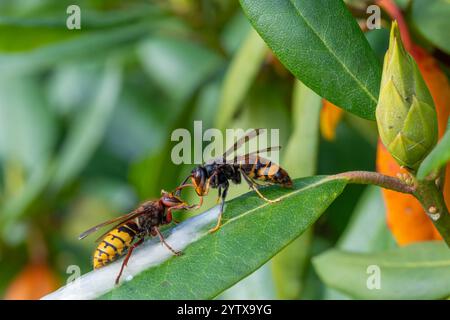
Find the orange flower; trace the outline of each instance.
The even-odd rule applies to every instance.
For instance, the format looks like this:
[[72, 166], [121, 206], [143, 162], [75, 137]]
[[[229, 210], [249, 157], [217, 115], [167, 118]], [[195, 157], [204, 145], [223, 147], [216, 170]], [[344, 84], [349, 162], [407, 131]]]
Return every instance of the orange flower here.
[[7, 289], [4, 299], [9, 300], [33, 300], [38, 299], [55, 290], [58, 286], [58, 282], [52, 272], [46, 264], [40, 263], [31, 263], [24, 268], [13, 280]]
[[[415, 242], [441, 239], [432, 222], [425, 213], [419, 201], [410, 195], [400, 193], [390, 190], [382, 189], [383, 197], [386, 205], [387, 223], [395, 239], [399, 245], [404, 245]], [[377, 154], [377, 171], [385, 175], [396, 176], [397, 173], [406, 173], [406, 170], [402, 169], [392, 157], [383, 144], [379, 140]]]
[[436, 60], [422, 48], [414, 45], [413, 56], [417, 62], [422, 75], [429, 89], [435, 103], [437, 115], [439, 120], [438, 122], [439, 130], [439, 137], [441, 137], [445, 132], [447, 124], [447, 120], [450, 114], [450, 89], [449, 82], [445, 74], [441, 70]]
[[[393, 0], [377, 0], [376, 3], [382, 7], [393, 19], [398, 21], [402, 38], [406, 48], [414, 58], [429, 89], [435, 103], [438, 120], [438, 124], [439, 138], [444, 134], [450, 111], [450, 88], [448, 80], [446, 76], [440, 69], [436, 60], [424, 50], [412, 42], [407, 25], [401, 11]], [[407, 220], [409, 212], [419, 212], [418, 202], [413, 198], [406, 195], [391, 192], [387, 190], [383, 190], [383, 194], [386, 202], [388, 223], [394, 236], [400, 245], [418, 241], [440, 239], [441, 237], [432, 224], [423, 222], [423, 217], [418, 217], [415, 223], [411, 223]], [[378, 171], [388, 175], [394, 175], [402, 171], [380, 143], [378, 148], [377, 161]], [[447, 206], [450, 206], [450, 165], [447, 165], [444, 190], [444, 195]], [[423, 209], [422, 216], [425, 216]]]
[[334, 141], [336, 133], [336, 129], [343, 115], [343, 110], [325, 99], [323, 99], [323, 104], [320, 115], [320, 127], [321, 133], [324, 138], [329, 141]]
[[[436, 60], [424, 50], [418, 46], [414, 46], [413, 51], [413, 55], [418, 62], [419, 68], [428, 87], [433, 97], [436, 107], [438, 119], [438, 123], [439, 137], [441, 138], [444, 134], [446, 130], [449, 116], [450, 114], [450, 85], [447, 77], [441, 70]], [[450, 163], [446, 168], [444, 191], [444, 196], [447, 207], [450, 207]], [[435, 232], [440, 237], [436, 229]]]
[[[442, 239], [432, 223], [426, 215], [419, 202], [411, 196], [394, 192], [389, 190], [383, 190], [383, 195], [385, 200], [387, 212], [387, 221], [394, 237], [400, 245], [405, 245], [413, 242]], [[427, 85], [434, 100], [438, 117], [439, 137], [442, 137], [445, 131], [450, 111], [450, 88], [448, 80], [446, 76], [440, 69], [435, 59], [424, 50], [417, 46], [413, 46], [411, 52], [417, 63], [423, 77]], [[377, 155], [377, 170], [381, 173], [395, 177], [398, 173], [405, 172], [398, 165], [381, 143], [379, 143]], [[448, 207], [450, 204], [450, 166], [447, 166], [444, 193], [445, 199]]]

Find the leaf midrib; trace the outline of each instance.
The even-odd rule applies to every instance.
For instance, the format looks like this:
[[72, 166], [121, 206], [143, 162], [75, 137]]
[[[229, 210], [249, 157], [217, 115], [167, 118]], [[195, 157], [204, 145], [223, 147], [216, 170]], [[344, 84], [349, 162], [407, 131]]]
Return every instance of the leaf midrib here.
[[335, 59], [350, 76], [353, 79], [375, 104], [377, 104], [377, 100], [363, 84], [347, 67], [339, 58], [329, 46], [323, 38], [321, 38], [319, 34], [313, 27], [297, 7], [293, 1], [294, 0], [288, 0], [290, 4], [294, 7], [296, 13], [306, 24], [314, 34], [322, 43]]
[[[327, 177], [322, 177], [324, 178], [314, 183], [310, 184], [286, 194], [279, 197], [281, 199], [280, 201], [286, 198], [293, 196], [298, 193], [303, 191], [308, 190], [317, 186], [328, 182], [340, 180], [345, 181], [344, 179], [339, 179]], [[263, 203], [255, 207], [236, 216], [226, 220], [222, 223], [221, 228], [223, 228], [228, 224], [245, 216], [255, 211], [263, 208], [267, 206], [272, 204], [267, 202], [263, 202]], [[197, 238], [200, 239], [209, 234], [209, 231], [206, 231]]]
[[[340, 180], [338, 179], [331, 179], [328, 177], [324, 177], [324, 178], [314, 183], [310, 184], [286, 194], [279, 197], [280, 201], [281, 201], [286, 198], [293, 196], [298, 193], [303, 191], [308, 190], [322, 184], [335, 180]], [[222, 225], [222, 228], [226, 225], [249, 214], [250, 214], [255, 211], [263, 208], [267, 206], [272, 204], [265, 201], [265, 202], [260, 205], [253, 208], [225, 221]]]

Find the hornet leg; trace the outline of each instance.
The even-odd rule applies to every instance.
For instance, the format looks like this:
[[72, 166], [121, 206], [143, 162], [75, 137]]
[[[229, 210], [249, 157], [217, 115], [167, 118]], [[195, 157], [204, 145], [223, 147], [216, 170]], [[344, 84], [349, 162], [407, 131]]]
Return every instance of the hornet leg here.
[[175, 194], [176, 196], [180, 196], [181, 191], [182, 189], [187, 187], [191, 187], [195, 188], [195, 186], [191, 183], [187, 184], [183, 184], [179, 186], [175, 189]]
[[218, 197], [216, 201], [216, 205], [217, 204], [220, 202], [222, 193], [222, 188], [219, 184], [218, 191]]
[[126, 256], [121, 266], [120, 272], [116, 278], [115, 282], [116, 286], [119, 282], [119, 281], [124, 269], [124, 267], [126, 267], [130, 257], [134, 249], [143, 243], [144, 239], [145, 238], [140, 238], [136, 243], [132, 245], [128, 251]]
[[161, 233], [158, 227], [153, 227], [154, 232], [155, 231], [159, 238], [162, 244], [166, 246], [174, 255], [178, 256], [182, 255], [182, 253], [181, 251], [177, 251], [172, 248], [165, 240], [165, 239]]
[[175, 196], [176, 194], [176, 196], [180, 196], [181, 192], [182, 189], [186, 186], [194, 186], [191, 184], [186, 184], [188, 180], [192, 177], [192, 175], [188, 175], [190, 176], [187, 176], [183, 182], [182, 182], [180, 186], [176, 188]]
[[211, 233], [215, 232], [220, 229], [221, 225], [221, 222], [224, 209], [225, 201], [227, 194], [229, 186], [228, 182], [224, 187], [221, 195], [221, 199], [220, 212], [219, 214], [217, 223], [215, 227], [209, 230], [209, 233]]
[[203, 197], [200, 197], [200, 201], [199, 204], [195, 205], [191, 205], [183, 204], [177, 206], [171, 207], [167, 209], [167, 223], [169, 223], [172, 221], [177, 224], [181, 221], [179, 221], [173, 218], [172, 210], [186, 210], [197, 209], [201, 207], [203, 201]]
[[248, 184], [250, 188], [254, 190], [260, 198], [264, 200], [269, 203], [275, 203], [281, 201], [282, 198], [280, 197], [272, 200], [267, 198], [259, 191], [257, 186], [260, 186], [255, 182], [243, 172], [241, 170], [242, 175]]

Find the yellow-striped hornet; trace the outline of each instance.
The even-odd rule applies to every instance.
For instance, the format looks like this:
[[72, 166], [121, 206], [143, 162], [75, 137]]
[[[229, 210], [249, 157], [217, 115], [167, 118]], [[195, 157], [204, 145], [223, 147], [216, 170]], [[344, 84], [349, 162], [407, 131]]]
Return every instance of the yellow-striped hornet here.
[[172, 193], [163, 191], [159, 200], [146, 201], [135, 210], [118, 218], [112, 219], [95, 226], [84, 232], [79, 237], [80, 240], [86, 237], [100, 228], [115, 223], [117, 224], [101, 236], [95, 241], [99, 243], [93, 255], [93, 265], [94, 269], [100, 268], [116, 260], [121, 256], [126, 255], [115, 283], [118, 284], [124, 268], [127, 264], [130, 257], [134, 249], [143, 243], [145, 236], [158, 236], [162, 244], [166, 246], [173, 254], [179, 256], [181, 252], [174, 250], [165, 240], [158, 227], [172, 222], [172, 210], [186, 210], [194, 208], [196, 206], [190, 206], [177, 196]]
[[[190, 174], [177, 189], [176, 194], [179, 195], [182, 188], [189, 186], [194, 187], [196, 192], [200, 198], [200, 202], [197, 207], [201, 206], [203, 200], [203, 196], [207, 195], [210, 187], [218, 189], [218, 196], [221, 201], [220, 212], [216, 226], [209, 231], [214, 232], [220, 228], [225, 201], [229, 186], [229, 180], [236, 184], [241, 184], [241, 177], [248, 183], [249, 187], [255, 191], [259, 197], [268, 202], [272, 203], [281, 200], [280, 198], [272, 200], [266, 198], [257, 188], [262, 185], [258, 183], [255, 180], [269, 184], [276, 184], [290, 188], [292, 187], [292, 181], [287, 172], [278, 165], [269, 160], [260, 157], [259, 154], [280, 149], [280, 146], [275, 146], [240, 156], [236, 156], [230, 161], [226, 160], [245, 143], [261, 134], [265, 130], [261, 129], [255, 129], [238, 139], [234, 145], [230, 148], [220, 157], [210, 161], [193, 169]], [[187, 183], [190, 178], [192, 183]]]

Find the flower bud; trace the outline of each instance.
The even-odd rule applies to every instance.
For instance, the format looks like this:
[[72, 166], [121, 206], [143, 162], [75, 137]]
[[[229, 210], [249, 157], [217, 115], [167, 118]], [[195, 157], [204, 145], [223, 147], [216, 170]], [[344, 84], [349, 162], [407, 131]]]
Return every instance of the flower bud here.
[[391, 154], [401, 166], [416, 170], [421, 162], [436, 144], [438, 132], [437, 118], [433, 100], [415, 61], [406, 51], [402, 43], [397, 21], [393, 21], [391, 31], [389, 48], [385, 56], [380, 91], [376, 113], [376, 117], [380, 136], [383, 143]]

